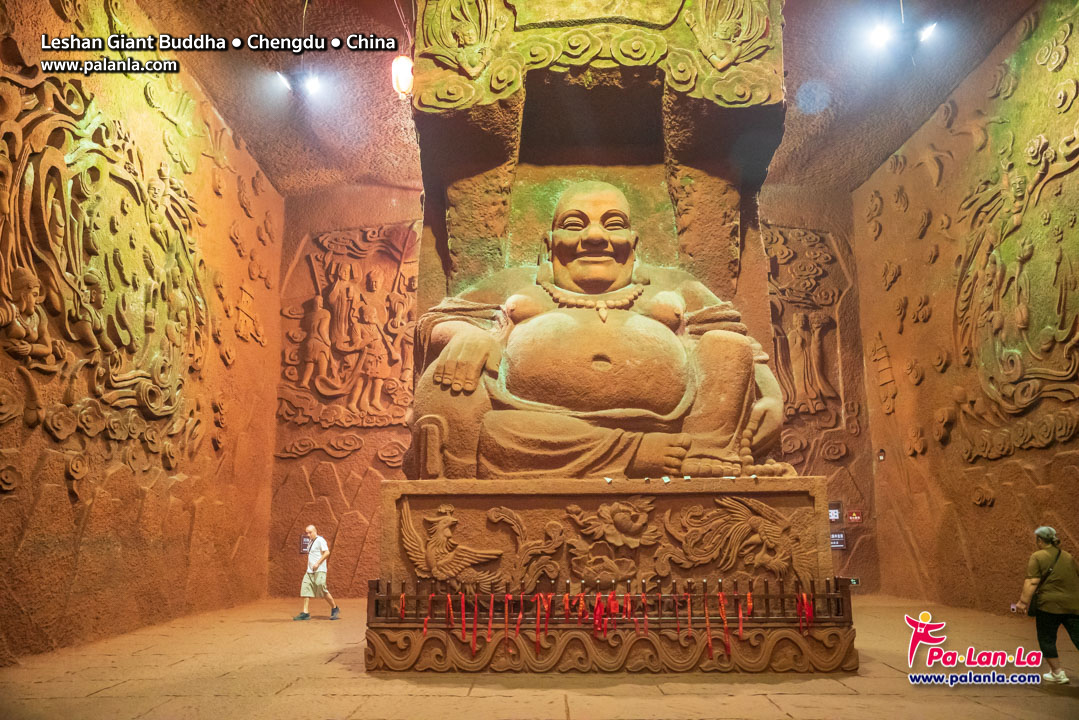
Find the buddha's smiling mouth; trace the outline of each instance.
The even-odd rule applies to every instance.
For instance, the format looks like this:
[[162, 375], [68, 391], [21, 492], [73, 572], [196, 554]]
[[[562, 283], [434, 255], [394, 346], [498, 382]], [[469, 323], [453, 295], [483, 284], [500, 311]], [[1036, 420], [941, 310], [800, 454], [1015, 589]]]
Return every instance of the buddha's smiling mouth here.
[[577, 254], [573, 260], [586, 263], [598, 263], [617, 262], [617, 260], [613, 253], [600, 251], [593, 251], [591, 252], [585, 252]]

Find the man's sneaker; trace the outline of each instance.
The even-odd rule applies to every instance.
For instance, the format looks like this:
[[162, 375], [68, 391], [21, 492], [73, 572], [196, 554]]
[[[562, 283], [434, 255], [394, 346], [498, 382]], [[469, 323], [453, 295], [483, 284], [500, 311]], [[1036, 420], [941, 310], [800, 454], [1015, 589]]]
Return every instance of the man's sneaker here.
[[335, 620], [339, 619], [339, 607], [335, 606], [331, 612], [330, 619]]
[[1069, 679], [1063, 670], [1061, 670], [1055, 673], [1053, 672], [1044, 673], [1042, 677], [1044, 682], [1058, 684], [1069, 684]]
[[307, 620], [311, 617], [309, 613], [305, 612], [301, 612], [301, 613], [293, 618], [293, 620], [298, 621]]

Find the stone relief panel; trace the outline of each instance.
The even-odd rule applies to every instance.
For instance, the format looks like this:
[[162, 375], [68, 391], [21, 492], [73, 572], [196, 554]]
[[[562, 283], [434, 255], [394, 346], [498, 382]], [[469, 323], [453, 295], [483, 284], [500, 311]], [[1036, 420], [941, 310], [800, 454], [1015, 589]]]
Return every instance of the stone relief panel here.
[[281, 310], [286, 320], [284, 382], [279, 389], [279, 417], [296, 425], [317, 424], [323, 428], [378, 427], [403, 424], [412, 401], [413, 348], [418, 230], [413, 224], [331, 232], [316, 236], [305, 259], [312, 278], [312, 296], [301, 302], [291, 302]]
[[541, 7], [526, 9], [527, 4], [510, 0], [428, 0], [420, 3], [417, 15], [419, 44], [414, 103], [420, 111], [437, 112], [494, 102], [518, 92], [528, 70], [547, 68], [558, 71], [650, 66], [661, 67], [668, 87], [677, 92], [730, 107], [778, 102], [782, 97], [780, 38], [782, 3], [771, 0], [737, 0], [721, 3], [685, 3], [681, 0], [658, 3], [544, 3]]
[[270, 592], [276, 595], [295, 596], [296, 577], [302, 577], [304, 556], [296, 552], [296, 544], [306, 525], [313, 523], [334, 549], [331, 590], [337, 597], [363, 597], [367, 591], [367, 580], [377, 576], [378, 539], [381, 525], [377, 510], [379, 485], [385, 477], [399, 477], [410, 437], [405, 424], [412, 406], [418, 225], [417, 221], [314, 233], [303, 237], [287, 265], [290, 269], [282, 283], [282, 361], [278, 389], [276, 457], [270, 529]]
[[[266, 381], [259, 370], [276, 349], [257, 309], [271, 300], [266, 287], [252, 286], [218, 242], [242, 209], [213, 193], [204, 157], [215, 156], [228, 175], [250, 177], [258, 167], [235, 143], [209, 144], [210, 129], [223, 139], [232, 134], [186, 75], [169, 76], [167, 89], [151, 89], [157, 76], [53, 77], [9, 65], [0, 74], [0, 524], [8, 551], [0, 559], [5, 610], [0, 611], [0, 663], [14, 654], [39, 651], [258, 596], [265, 586], [264, 535], [268, 501], [254, 479], [270, 470], [253, 439], [272, 431], [272, 415], [234, 402]], [[123, 18], [131, 32], [152, 32], [144, 18], [116, 3], [54, 4], [57, 14], [34, 32], [106, 34]], [[274, 189], [251, 204], [269, 224], [279, 224], [284, 207]], [[265, 251], [272, 267], [278, 250], [268, 236]], [[30, 48], [25, 40], [17, 28], [11, 42]], [[237, 463], [255, 474], [234, 476]]]
[[869, 544], [873, 525], [873, 496], [868, 465], [869, 449], [861, 352], [854, 312], [857, 301], [850, 250], [834, 234], [765, 224], [762, 229], [766, 252], [770, 258], [769, 287], [773, 332], [772, 361], [783, 395], [785, 422], [780, 441], [781, 457], [805, 475], [822, 475], [829, 478], [829, 499], [842, 501], [844, 508], [861, 511], [862, 525], [836, 529], [846, 529], [851, 552], [834, 553], [833, 562], [846, 575], [862, 577], [871, 585], [875, 574], [869, 569], [876, 562], [873, 549], [852, 550], [859, 541]]
[[[561, 512], [520, 508], [519, 497], [503, 497], [507, 505], [481, 506], [483, 502], [497, 503], [498, 498], [461, 498], [461, 507], [423, 497], [402, 496], [396, 503], [398, 538], [404, 578], [428, 581], [443, 592], [527, 594], [568, 581], [610, 587], [615, 583], [640, 588], [640, 592], [670, 591], [673, 583], [721, 576], [729, 584], [763, 580], [806, 583], [827, 574], [816, 549], [819, 529], [811, 507], [778, 493], [762, 501], [751, 494], [725, 493], [719, 496], [703, 493], [697, 496], [663, 496], [635, 495], [611, 497], [564, 497]], [[413, 510], [412, 503], [422, 503], [422, 509]]]
[[[921, 222], [888, 206], [859, 226], [859, 262], [905, 264], [890, 293], [908, 299], [902, 315], [887, 316], [888, 303], [878, 284], [862, 283], [864, 331], [877, 335], [879, 349], [888, 348], [890, 368], [904, 368], [902, 390], [883, 392], [870, 411], [889, 415], [873, 421], [874, 443], [888, 459], [878, 464], [877, 486], [895, 507], [885, 542], [911, 545], [930, 527], [941, 527], [951, 502], [974, 508], [1026, 537], [1034, 525], [1051, 523], [1047, 513], [1075, 514], [1079, 500], [1073, 488], [1047, 474], [1056, 510], [1036, 498], [1010, 494], [1006, 501], [985, 478], [997, 474], [993, 466], [1012, 461], [1037, 476], [1056, 453], [1063, 453], [1078, 430], [1079, 369], [1074, 350], [1079, 334], [1075, 240], [1079, 129], [1073, 111], [1075, 84], [1062, 76], [1078, 62], [1071, 52], [1074, 3], [1052, 2], [1026, 16], [899, 152], [911, 158], [934, 154], [939, 187], [906, 181], [911, 207], [925, 207]], [[956, 554], [965, 561], [947, 580], [919, 576], [926, 596], [951, 601], [972, 593], [984, 607], [1005, 602], [1007, 593], [984, 582], [985, 570], [975, 559], [979, 540], [967, 533]], [[882, 167], [854, 195], [855, 206], [879, 207], [877, 198], [894, 194], [904, 178]], [[1023, 563], [1026, 545], [992, 553], [1001, 567]], [[915, 502], [927, 501], [925, 513], [903, 514], [912, 499], [898, 500], [908, 492], [923, 493]], [[904, 566], [895, 576], [909, 579], [918, 573]], [[930, 554], [919, 561], [933, 565], [941, 560]], [[880, 373], [883, 354], [873, 355]]]

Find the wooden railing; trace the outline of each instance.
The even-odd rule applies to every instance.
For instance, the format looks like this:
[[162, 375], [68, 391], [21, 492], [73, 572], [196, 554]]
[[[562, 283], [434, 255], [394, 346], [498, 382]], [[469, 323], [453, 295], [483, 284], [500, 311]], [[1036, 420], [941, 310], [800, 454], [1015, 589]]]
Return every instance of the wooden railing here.
[[541, 583], [533, 592], [466, 593], [449, 591], [444, 584], [428, 581], [369, 580], [368, 604], [368, 627], [399, 627], [462, 628], [462, 606], [465, 626], [479, 625], [486, 629], [490, 624], [535, 625], [539, 620], [547, 629], [592, 624], [605, 617], [615, 623], [629, 622], [636, 630], [644, 626], [652, 630], [703, 627], [705, 622], [739, 622], [751, 627], [792, 625], [807, 628], [817, 624], [832, 626], [852, 626], [849, 579], [836, 577], [807, 583], [759, 580], [746, 583], [702, 580], [676, 581], [667, 591], [643, 593], [628, 584]]

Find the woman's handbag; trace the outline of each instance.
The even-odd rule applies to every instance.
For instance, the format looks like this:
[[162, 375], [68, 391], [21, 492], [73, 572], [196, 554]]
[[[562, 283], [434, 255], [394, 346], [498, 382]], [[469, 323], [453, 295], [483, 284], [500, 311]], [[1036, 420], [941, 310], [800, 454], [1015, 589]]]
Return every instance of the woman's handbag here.
[[1059, 559], [1061, 552], [1058, 547], [1058, 553], [1052, 564], [1050, 566], [1042, 575], [1037, 585], [1027, 609], [1027, 615], [1033, 617], [1036, 615], [1037, 598], [1042, 585], [1054, 568], [1056, 563]]

